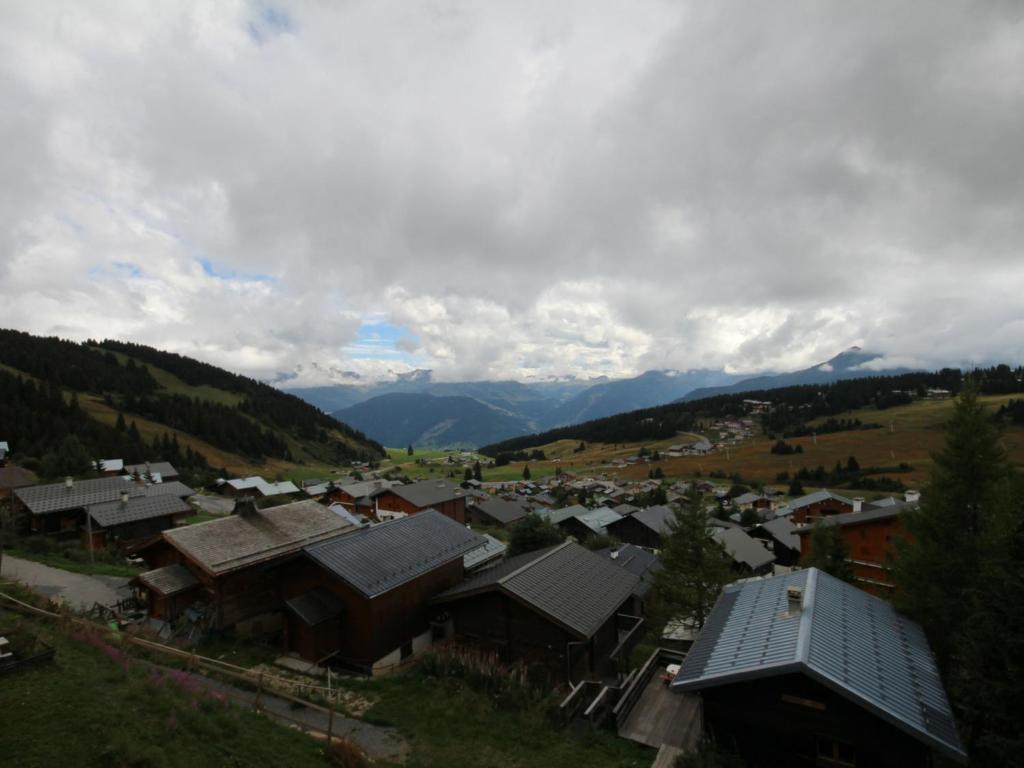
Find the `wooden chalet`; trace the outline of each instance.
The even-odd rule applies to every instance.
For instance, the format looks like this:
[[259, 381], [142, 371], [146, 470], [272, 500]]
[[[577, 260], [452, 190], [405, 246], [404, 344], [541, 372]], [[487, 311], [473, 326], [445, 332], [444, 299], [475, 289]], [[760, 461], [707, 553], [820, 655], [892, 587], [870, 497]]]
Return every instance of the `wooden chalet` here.
[[827, 516], [846, 513], [854, 511], [854, 500], [827, 490], [820, 490], [795, 499], [789, 502], [777, 511], [777, 516], [788, 516], [795, 525], [805, 525]]
[[748, 535], [739, 527], [719, 527], [715, 526], [712, 532], [715, 539], [722, 544], [732, 563], [732, 569], [737, 575], [742, 577], [770, 575], [773, 569], [774, 555], [761, 541]]
[[669, 688], [675, 693], [700, 695], [705, 733], [721, 747], [737, 752], [744, 764], [756, 768], [828, 766], [832, 767], [927, 768], [938, 758], [962, 764], [968, 762], [941, 679], [923, 632], [917, 624], [896, 613], [890, 604], [813, 568], [771, 578], [726, 587]]
[[461, 524], [466, 523], [466, 505], [465, 490], [443, 479], [429, 479], [409, 484], [392, 486], [375, 497], [376, 510], [379, 518], [382, 511], [410, 515], [414, 515], [427, 509], [433, 509]]
[[560, 520], [555, 524], [568, 535], [581, 542], [586, 540], [595, 535], [605, 535], [608, 531], [608, 526], [621, 519], [620, 515], [612, 509], [605, 507], [599, 507], [592, 510], [582, 509], [584, 510]]
[[[280, 626], [282, 603], [280, 565], [301, 553], [303, 547], [358, 528], [317, 502], [307, 500], [260, 510], [251, 504], [240, 506], [240, 513], [216, 520], [164, 531], [156, 541], [138, 551], [153, 569], [137, 577], [137, 586], [148, 595], [150, 615], [172, 621], [187, 605], [198, 604], [209, 614], [209, 627], [222, 630], [246, 622], [244, 629], [272, 631]], [[187, 570], [192, 579], [184, 577]]]
[[[909, 505], [903, 502], [879, 507], [867, 506], [861, 511], [827, 517], [816, 523], [827, 526], [834, 525], [840, 528], [849, 552], [848, 560], [852, 568], [857, 586], [880, 597], [891, 597], [897, 588], [891, 573], [895, 549], [893, 545], [896, 540], [909, 540], [910, 536], [905, 530], [901, 521], [901, 514]], [[811, 556], [813, 526], [804, 526], [795, 531], [800, 546], [801, 560]]]
[[530, 506], [516, 501], [510, 501], [505, 499], [489, 497], [485, 500], [471, 500], [467, 507], [467, 515], [470, 522], [476, 525], [499, 527], [505, 527], [513, 525], [523, 519], [530, 511]]
[[483, 571], [438, 596], [433, 602], [450, 613], [456, 640], [498, 653], [505, 662], [520, 661], [547, 669], [552, 679], [577, 681], [585, 677], [617, 671], [621, 657], [628, 656], [628, 648], [619, 644], [620, 634], [635, 628], [640, 621], [635, 591], [640, 580], [637, 575], [612, 563], [610, 559], [572, 542], [507, 559], [502, 564]]
[[637, 510], [610, 523], [607, 528], [608, 534], [623, 542], [651, 549], [661, 549], [665, 538], [671, 533], [671, 524], [676, 514], [670, 507], [659, 505]]
[[285, 623], [287, 648], [314, 662], [330, 659], [365, 672], [387, 670], [431, 644], [434, 634], [430, 620], [437, 612], [428, 605], [431, 598], [462, 581], [464, 572], [463, 555], [486, 544], [485, 539], [432, 509], [422, 513], [367, 527], [305, 547], [301, 558], [289, 563], [281, 575], [282, 599], [288, 615]]
[[784, 566], [791, 566], [796, 565], [800, 558], [800, 538], [797, 534], [798, 528], [788, 517], [784, 516], [759, 523], [750, 531], [750, 535], [765, 542], [770, 546], [775, 558], [775, 562]]

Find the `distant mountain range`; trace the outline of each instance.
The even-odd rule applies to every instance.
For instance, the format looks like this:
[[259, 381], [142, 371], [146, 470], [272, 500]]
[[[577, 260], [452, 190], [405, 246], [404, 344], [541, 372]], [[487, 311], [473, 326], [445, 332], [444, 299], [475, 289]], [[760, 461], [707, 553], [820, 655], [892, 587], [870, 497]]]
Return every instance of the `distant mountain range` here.
[[[717, 394], [769, 389], [804, 384], [828, 383], [841, 379], [906, 373], [905, 368], [869, 370], [862, 366], [882, 356], [854, 347], [821, 364], [796, 372], [745, 378], [716, 369], [698, 369], [686, 371], [652, 370], [633, 378], [612, 380], [606, 378], [557, 380], [525, 383], [513, 381], [434, 382], [429, 370], [417, 370], [391, 381], [372, 384], [347, 384], [287, 390], [389, 446], [472, 447], [675, 401], [696, 399]], [[392, 397], [399, 394], [416, 397]]]

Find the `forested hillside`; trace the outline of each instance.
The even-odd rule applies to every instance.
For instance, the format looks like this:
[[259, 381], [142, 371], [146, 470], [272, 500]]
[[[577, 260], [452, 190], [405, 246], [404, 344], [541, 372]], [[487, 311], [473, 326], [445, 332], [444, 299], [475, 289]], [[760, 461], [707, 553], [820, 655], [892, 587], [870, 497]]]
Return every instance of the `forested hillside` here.
[[[959, 369], [945, 369], [935, 372], [917, 372], [891, 376], [844, 380], [829, 384], [807, 385], [723, 395], [640, 410], [483, 446], [479, 451], [490, 456], [513, 452], [566, 439], [604, 443], [655, 441], [670, 438], [678, 433], [694, 431], [702, 422], [724, 417], [741, 415], [747, 411], [744, 400], [770, 401], [772, 407], [762, 418], [764, 428], [770, 434], [781, 436], [801, 434], [810, 420], [868, 407], [881, 410], [925, 395], [928, 388], [944, 389], [956, 394], [961, 387], [964, 375]], [[997, 366], [968, 372], [976, 379], [982, 394], [1006, 394], [1024, 391], [1024, 367]]]
[[[199, 473], [210, 469], [207, 457], [187, 446], [183, 449], [175, 434], [180, 433], [256, 464], [272, 459], [300, 463], [308, 460], [337, 464], [378, 457], [384, 453], [380, 445], [299, 399], [261, 383], [182, 356], [139, 345], [113, 341], [77, 343], [0, 329], [0, 430], [19, 456], [48, 477], [68, 473], [86, 456], [90, 459], [119, 457], [131, 461], [163, 459]], [[149, 424], [147, 440], [135, 425], [136, 418]]]

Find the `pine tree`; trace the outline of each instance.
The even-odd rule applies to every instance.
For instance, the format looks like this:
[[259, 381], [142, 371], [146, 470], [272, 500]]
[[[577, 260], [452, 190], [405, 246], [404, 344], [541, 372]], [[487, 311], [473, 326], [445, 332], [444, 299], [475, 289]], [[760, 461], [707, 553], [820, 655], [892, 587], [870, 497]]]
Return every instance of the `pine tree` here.
[[728, 557], [723, 546], [712, 535], [704, 508], [702, 495], [696, 493], [690, 503], [676, 510], [674, 518], [669, 524], [670, 534], [665, 537], [661, 554], [662, 568], [654, 579], [658, 605], [666, 620], [678, 618], [693, 621], [698, 627], [702, 627], [715, 603], [723, 586], [732, 579]]
[[414, 450], [412, 444], [409, 444], [407, 448], [407, 455], [409, 456], [413, 456], [414, 454]]
[[898, 588], [897, 605], [922, 625], [943, 671], [948, 671], [956, 639], [968, 620], [967, 605], [969, 595], [981, 587], [981, 570], [984, 542], [1000, 518], [1011, 480], [1011, 469], [1004, 451], [1000, 445], [996, 428], [978, 399], [976, 386], [968, 381], [955, 403], [952, 416], [946, 427], [946, 440], [943, 449], [934, 454], [930, 480], [922, 495], [921, 505], [902, 512], [902, 523], [910, 538], [909, 542], [898, 542], [894, 570]]
[[787, 492], [789, 496], [796, 497], [803, 496], [805, 492], [799, 477], [794, 477], [791, 481]]
[[522, 476], [523, 480], [530, 480], [531, 476], [530, 470], [528, 465], [524, 465]]
[[509, 557], [562, 543], [565, 538], [563, 533], [557, 527], [547, 520], [532, 512], [512, 527], [507, 553]]
[[473, 479], [482, 482], [482, 469], [479, 460], [474, 462], [473, 473]]
[[854, 582], [854, 574], [849, 559], [849, 550], [840, 526], [836, 525], [827, 525], [819, 520], [812, 529], [810, 542], [811, 550], [808, 556], [804, 560], [804, 567], [815, 567], [835, 577], [847, 582]]

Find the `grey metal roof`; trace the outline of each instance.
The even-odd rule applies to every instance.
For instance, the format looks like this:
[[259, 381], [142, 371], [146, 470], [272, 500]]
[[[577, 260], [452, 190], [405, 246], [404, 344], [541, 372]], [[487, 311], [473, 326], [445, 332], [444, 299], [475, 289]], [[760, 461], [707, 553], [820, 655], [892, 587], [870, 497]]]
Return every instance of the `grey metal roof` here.
[[790, 511], [794, 511], [803, 507], [830, 499], [839, 501], [852, 507], [854, 501], [844, 496], [824, 489], [810, 493], [790, 501], [786, 506]]
[[499, 558], [507, 551], [507, 545], [491, 535], [484, 533], [483, 537], [486, 543], [466, 553], [463, 558], [464, 567], [467, 571], [478, 567], [486, 563]]
[[766, 499], [765, 495], [751, 492], [747, 492], [734, 498], [733, 503], [738, 505], [751, 504], [760, 500]]
[[472, 506], [491, 518], [503, 524], [512, 523], [525, 517], [529, 510], [521, 503], [498, 498], [491, 498], [486, 501], [480, 502], [473, 502]]
[[435, 510], [429, 509], [417, 514], [364, 528], [305, 548], [307, 556], [368, 597], [377, 596], [451, 561], [484, 544], [483, 538]]
[[[906, 507], [914, 505], [902, 504], [864, 511], [825, 516], [819, 521], [821, 525], [830, 526], [838, 525], [842, 527], [855, 525], [892, 518], [899, 517]], [[797, 535], [804, 535], [812, 532], [814, 526], [804, 526], [797, 529]]]
[[441, 603], [488, 591], [501, 591], [523, 604], [543, 614], [581, 639], [589, 638], [614, 614], [631, 595], [639, 582], [639, 577], [612, 563], [609, 559], [572, 542], [511, 558], [495, 568], [488, 569], [434, 598]]
[[[685, 692], [757, 678], [797, 672], [803, 673], [924, 743], [963, 763], [967, 756], [958, 737], [951, 710], [925, 635], [918, 625], [897, 613], [889, 603], [813, 568], [767, 579], [727, 586], [671, 686], [675, 691]], [[788, 607], [787, 587], [802, 589], [801, 610], [791, 612]]]
[[147, 472], [151, 474], [158, 474], [164, 478], [171, 477], [177, 477], [179, 473], [169, 462], [163, 461], [157, 461], [146, 463], [125, 465], [124, 470], [131, 475], [137, 471], [144, 476]]
[[154, 518], [190, 512], [192, 507], [178, 496], [165, 494], [130, 498], [126, 502], [118, 501], [106, 502], [89, 506], [86, 511], [100, 526], [107, 527]]
[[749, 536], [741, 528], [716, 528], [712, 533], [717, 540], [724, 545], [727, 552], [735, 561], [749, 566], [752, 570], [756, 570], [775, 560], [774, 554], [766, 549], [759, 541]]
[[621, 519], [621, 515], [607, 507], [599, 507], [584, 513], [573, 516], [595, 533], [602, 534], [606, 532], [607, 526]]
[[[658, 505], [638, 510], [629, 516], [656, 533], [665, 536], [671, 533], [670, 523], [675, 519], [675, 511], [665, 505]], [[615, 524], [610, 525], [610, 530], [614, 530]]]
[[567, 519], [590, 511], [582, 505], [573, 505], [560, 509], [539, 509], [535, 510], [536, 514], [554, 524], [557, 524]]
[[306, 500], [255, 511], [244, 515], [236, 514], [219, 519], [165, 531], [161, 535], [171, 544], [211, 573], [218, 575], [249, 565], [296, 552], [306, 545], [352, 529], [351, 524], [317, 502]]
[[172, 495], [182, 498], [186, 498], [195, 494], [195, 490], [184, 484], [175, 480], [176, 481], [163, 482], [145, 486], [145, 492], [147, 496], [166, 495]]
[[21, 488], [14, 491], [17, 498], [35, 515], [87, 507], [92, 504], [107, 502], [119, 499], [122, 492], [127, 491], [133, 496], [145, 495], [142, 487], [132, 482], [130, 478], [121, 476], [84, 480], [74, 480], [70, 489], [62, 482]]
[[612, 563], [638, 576], [640, 580], [633, 592], [638, 596], [643, 598], [649, 591], [653, 585], [654, 576], [661, 568], [661, 563], [658, 557], [649, 550], [630, 544], [624, 544], [616, 548], [608, 548], [597, 550], [598, 554], [609, 558]]
[[342, 601], [335, 595], [325, 588], [318, 587], [285, 601], [285, 606], [309, 626], [315, 626], [323, 622], [341, 615], [344, 609]]
[[141, 582], [164, 596], [171, 596], [185, 591], [198, 585], [199, 581], [184, 565], [174, 564], [159, 568], [140, 574], [137, 578]]
[[800, 550], [800, 542], [797, 533], [797, 526], [787, 517], [781, 517], [760, 523], [758, 526], [766, 531], [777, 541], [792, 550]]
[[430, 479], [409, 484], [392, 486], [389, 490], [418, 508], [422, 509], [464, 496], [462, 489], [443, 479]]

